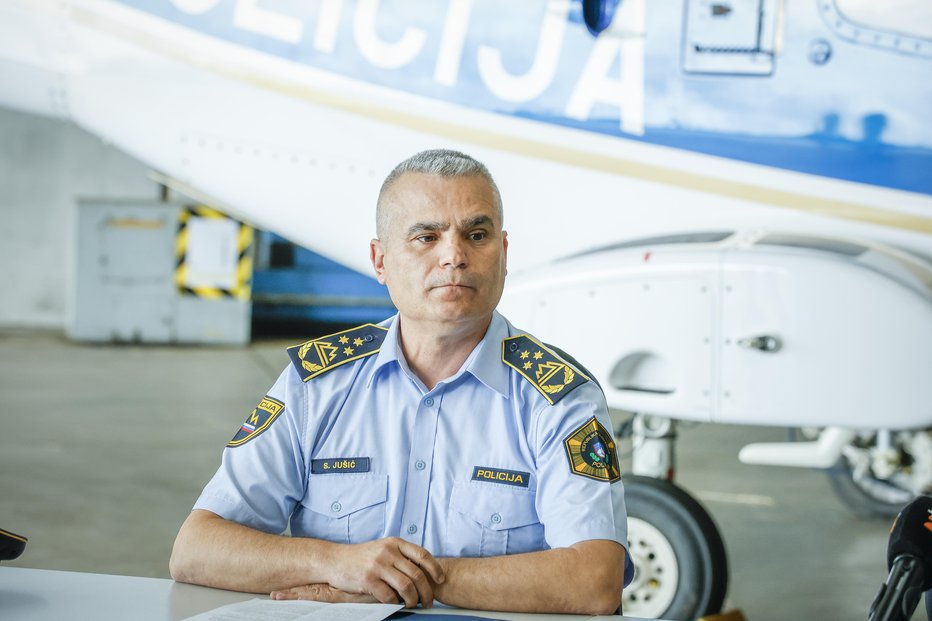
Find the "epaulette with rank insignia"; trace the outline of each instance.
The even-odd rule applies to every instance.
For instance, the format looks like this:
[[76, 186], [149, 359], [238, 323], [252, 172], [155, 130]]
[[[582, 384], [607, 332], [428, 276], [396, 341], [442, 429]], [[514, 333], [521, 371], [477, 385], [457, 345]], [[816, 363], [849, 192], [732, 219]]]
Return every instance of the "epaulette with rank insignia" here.
[[556, 403], [575, 388], [589, 381], [588, 377], [564, 361], [539, 342], [528, 335], [524, 334], [507, 338], [502, 341], [502, 361], [514, 369], [526, 379], [552, 404]]
[[379, 351], [388, 329], [371, 323], [314, 339], [288, 349], [289, 355], [301, 378], [305, 382], [338, 366], [374, 354]]

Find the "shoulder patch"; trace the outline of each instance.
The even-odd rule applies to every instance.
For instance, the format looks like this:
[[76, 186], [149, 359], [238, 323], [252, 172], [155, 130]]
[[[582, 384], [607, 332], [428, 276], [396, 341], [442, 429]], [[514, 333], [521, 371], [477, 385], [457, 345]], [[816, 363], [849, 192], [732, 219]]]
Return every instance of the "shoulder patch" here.
[[551, 404], [555, 404], [575, 388], [589, 381], [588, 377], [564, 361], [539, 342], [528, 335], [524, 334], [507, 338], [502, 341], [502, 361], [515, 370], [531, 383]]
[[338, 366], [374, 354], [379, 351], [388, 329], [374, 324], [365, 324], [358, 327], [314, 339], [288, 349], [289, 355], [303, 382], [305, 382]]
[[227, 444], [228, 447], [234, 447], [239, 446], [259, 435], [267, 429], [281, 413], [284, 409], [284, 403], [266, 395], [259, 404], [246, 419], [234, 436]]
[[571, 472], [581, 476], [602, 481], [614, 482], [620, 479], [620, 468], [618, 460], [616, 447], [612, 434], [601, 425], [596, 418], [592, 417], [564, 439], [564, 445], [569, 462]]

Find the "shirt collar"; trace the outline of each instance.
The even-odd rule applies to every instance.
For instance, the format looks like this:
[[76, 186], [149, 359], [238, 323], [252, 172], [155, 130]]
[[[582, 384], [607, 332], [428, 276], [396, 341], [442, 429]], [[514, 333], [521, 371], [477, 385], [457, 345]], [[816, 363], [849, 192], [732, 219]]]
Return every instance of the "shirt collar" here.
[[492, 319], [485, 335], [478, 345], [476, 354], [467, 364], [466, 370], [487, 386], [507, 398], [510, 393], [509, 368], [502, 362], [501, 353], [502, 341], [509, 336], [509, 325], [503, 316], [494, 310]]
[[399, 338], [399, 323], [398, 319], [399, 315], [397, 313], [379, 325], [388, 325], [388, 330], [384, 339], [381, 347], [375, 359], [373, 371], [370, 375], [367, 383], [367, 387], [371, 386], [372, 382], [380, 372], [382, 368], [393, 362], [397, 362], [403, 369], [407, 370], [407, 365], [401, 353]]
[[[510, 327], [506, 319], [496, 311], [493, 311], [492, 319], [485, 335], [467, 360], [463, 371], [468, 372], [484, 384], [507, 398], [510, 394], [509, 371], [501, 359], [501, 341], [509, 335]], [[398, 314], [387, 320], [388, 331], [374, 362], [374, 367], [366, 386], [370, 386], [383, 368], [394, 362], [408, 375], [412, 375], [401, 351]]]

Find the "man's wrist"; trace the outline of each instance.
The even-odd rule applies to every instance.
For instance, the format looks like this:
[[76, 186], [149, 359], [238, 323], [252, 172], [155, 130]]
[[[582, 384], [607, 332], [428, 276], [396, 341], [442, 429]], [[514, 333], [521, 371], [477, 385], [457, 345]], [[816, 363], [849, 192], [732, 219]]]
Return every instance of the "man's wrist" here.
[[444, 582], [439, 584], [434, 582], [431, 578], [431, 585], [433, 589], [435, 599], [444, 603], [444, 595], [448, 590], [451, 583], [451, 572], [452, 566], [456, 564], [456, 558], [442, 557], [435, 557], [441, 569], [444, 578]]
[[342, 545], [324, 540], [309, 540], [311, 557], [307, 567], [307, 584], [326, 583], [331, 584], [338, 579], [341, 553], [339, 549]]

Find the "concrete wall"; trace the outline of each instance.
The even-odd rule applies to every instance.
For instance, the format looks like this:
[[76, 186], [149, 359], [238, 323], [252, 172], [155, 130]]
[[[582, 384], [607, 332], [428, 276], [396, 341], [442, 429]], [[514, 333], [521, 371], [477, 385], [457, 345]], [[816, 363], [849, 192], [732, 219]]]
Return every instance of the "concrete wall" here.
[[0, 108], [0, 327], [21, 327], [65, 328], [68, 317], [70, 296], [74, 281], [74, 268], [77, 198], [136, 198], [157, 200], [160, 190], [159, 185], [147, 177], [149, 169], [141, 163], [71, 124]]

